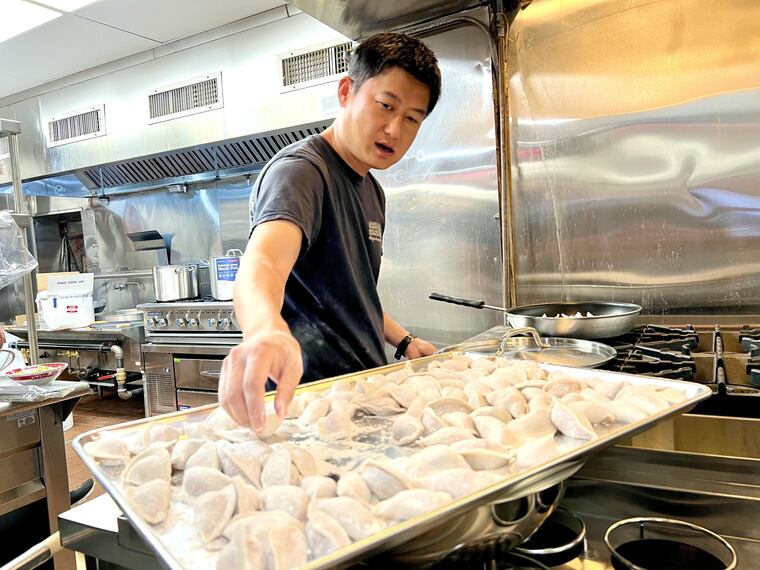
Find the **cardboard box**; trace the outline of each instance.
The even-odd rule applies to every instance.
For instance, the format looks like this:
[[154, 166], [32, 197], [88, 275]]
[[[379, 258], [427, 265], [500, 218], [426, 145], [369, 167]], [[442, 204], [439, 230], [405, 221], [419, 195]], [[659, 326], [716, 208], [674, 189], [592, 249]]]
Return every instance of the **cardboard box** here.
[[39, 293], [39, 291], [48, 290], [48, 282], [51, 277], [60, 276], [64, 276], [77, 275], [79, 272], [52, 272], [50, 273], [39, 273], [36, 275], [37, 283], [37, 289]]

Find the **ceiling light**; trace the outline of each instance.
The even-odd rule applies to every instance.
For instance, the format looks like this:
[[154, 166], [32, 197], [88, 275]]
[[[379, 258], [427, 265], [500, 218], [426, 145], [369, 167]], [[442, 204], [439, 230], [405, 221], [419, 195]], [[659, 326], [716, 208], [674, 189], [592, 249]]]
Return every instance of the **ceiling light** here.
[[72, 12], [97, 0], [33, 0], [38, 4], [44, 5], [54, 9], [66, 12]]
[[4, 41], [8, 39], [56, 18], [62, 14], [41, 6], [20, 0], [4, 0], [2, 4], [2, 10], [3, 14], [2, 23], [0, 27], [0, 41]]

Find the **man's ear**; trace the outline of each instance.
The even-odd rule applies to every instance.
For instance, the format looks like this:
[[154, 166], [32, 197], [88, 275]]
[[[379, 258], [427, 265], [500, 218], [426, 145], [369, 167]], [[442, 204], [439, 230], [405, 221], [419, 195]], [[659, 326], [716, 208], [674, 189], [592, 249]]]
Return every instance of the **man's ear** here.
[[337, 95], [340, 106], [344, 107], [348, 99], [352, 93], [353, 85], [353, 81], [347, 76], [345, 76], [340, 79], [338, 87]]

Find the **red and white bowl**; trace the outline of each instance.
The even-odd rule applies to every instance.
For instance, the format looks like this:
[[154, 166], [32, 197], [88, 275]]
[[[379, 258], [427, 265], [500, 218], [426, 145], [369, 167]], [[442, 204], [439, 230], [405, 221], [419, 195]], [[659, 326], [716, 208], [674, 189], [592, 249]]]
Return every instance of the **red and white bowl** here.
[[35, 385], [40, 386], [48, 384], [55, 380], [67, 367], [67, 363], [62, 363], [46, 363], [3, 371], [3, 375], [8, 377], [17, 382], [27, 385]]

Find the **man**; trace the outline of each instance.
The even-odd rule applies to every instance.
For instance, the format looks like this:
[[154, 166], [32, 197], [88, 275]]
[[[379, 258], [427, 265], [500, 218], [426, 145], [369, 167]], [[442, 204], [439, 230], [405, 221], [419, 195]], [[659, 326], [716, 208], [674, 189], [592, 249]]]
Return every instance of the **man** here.
[[260, 428], [265, 421], [263, 398], [269, 378], [276, 384], [275, 411], [283, 418], [298, 383], [348, 373], [386, 364], [384, 342], [396, 347], [396, 357], [416, 358], [434, 353], [434, 346], [410, 334], [382, 309], [376, 287], [379, 274], [385, 216], [385, 195], [369, 169], [386, 169], [400, 160], [413, 142], [422, 123], [436, 105], [440, 92], [440, 72], [433, 52], [421, 42], [403, 34], [380, 33], [364, 41], [351, 55], [348, 76], [341, 79], [338, 86], [339, 114], [328, 130], [282, 149], [263, 169], [251, 194], [251, 236], [235, 282], [234, 306], [245, 339], [224, 359], [218, 396], [223, 407], [239, 424]]

